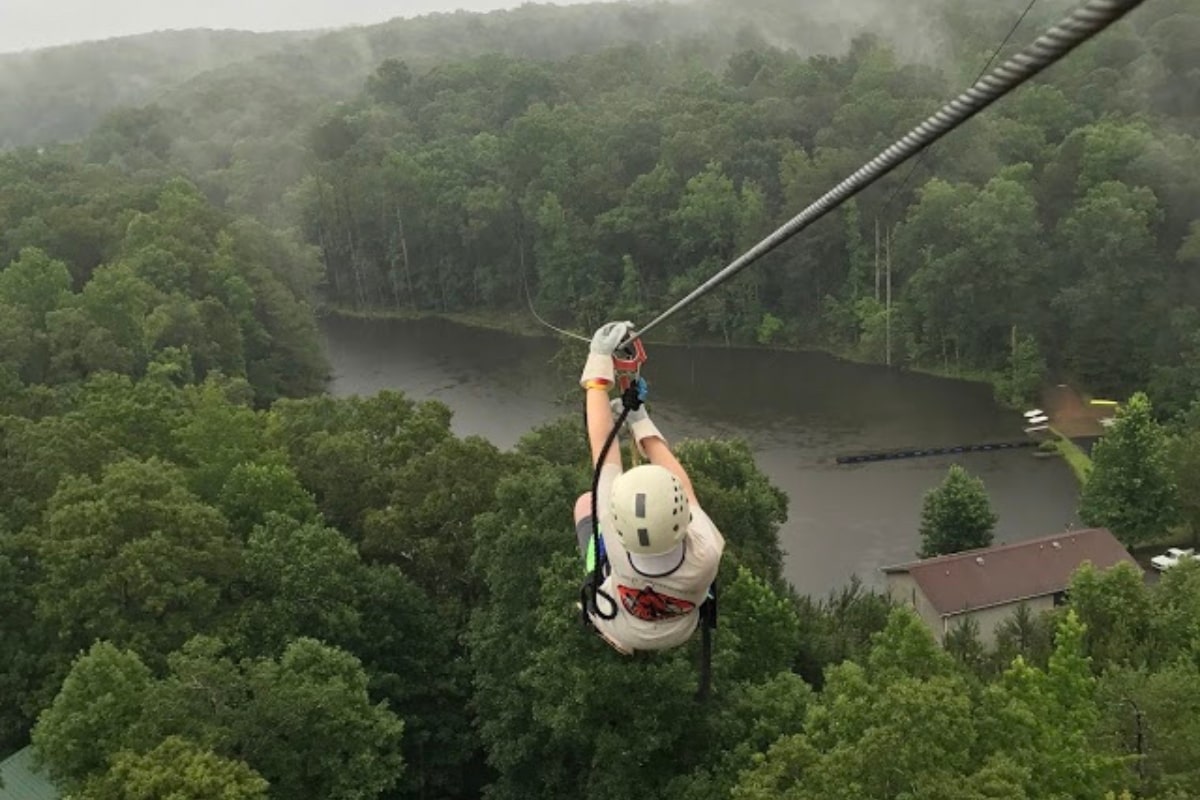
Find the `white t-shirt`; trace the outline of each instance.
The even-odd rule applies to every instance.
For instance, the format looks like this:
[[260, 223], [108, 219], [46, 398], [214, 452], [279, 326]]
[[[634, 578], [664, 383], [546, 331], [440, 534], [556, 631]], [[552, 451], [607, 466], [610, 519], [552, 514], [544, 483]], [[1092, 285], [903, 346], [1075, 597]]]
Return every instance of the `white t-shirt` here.
[[[690, 503], [691, 518], [681, 551], [669, 567], [670, 573], [639, 571], [618, 536], [608, 534], [616, 529], [610, 508], [611, 487], [621, 468], [606, 464], [602, 469], [597, 496], [597, 508], [610, 571], [602, 585], [603, 591], [617, 602], [617, 615], [610, 621], [593, 614], [593, 623], [607, 635], [632, 650], [657, 650], [671, 648], [685, 643], [696, 628], [699, 618], [698, 610], [717, 574], [725, 543], [723, 537], [707, 514], [696, 503]], [[611, 613], [611, 605], [605, 597], [597, 597], [599, 611]]]

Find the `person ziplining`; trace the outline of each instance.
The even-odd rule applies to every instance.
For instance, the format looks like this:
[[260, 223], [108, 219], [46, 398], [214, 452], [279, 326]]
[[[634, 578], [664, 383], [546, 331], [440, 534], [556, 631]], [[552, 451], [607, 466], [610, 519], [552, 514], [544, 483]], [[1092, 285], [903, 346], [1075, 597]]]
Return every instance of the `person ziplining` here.
[[[610, 322], [596, 331], [579, 381], [585, 392], [586, 426], [595, 476], [593, 491], [579, 496], [574, 511], [576, 536], [589, 578], [581, 611], [587, 624], [622, 654], [666, 649], [685, 644], [698, 625], [724, 550], [725, 539], [700, 504], [688, 474], [638, 398], [627, 408], [630, 389], [610, 403], [610, 392], [616, 385], [613, 355], [632, 330], [632, 322]], [[624, 421], [638, 452], [649, 462], [624, 471], [620, 445], [612, 446]]]
[[[580, 607], [584, 621], [621, 653], [666, 649], [683, 644], [706, 616], [700, 696], [706, 694], [711, 643], [708, 633], [715, 624], [715, 579], [726, 542], [701, 508], [686, 472], [672, 453], [667, 442], [641, 405], [645, 395], [635, 385], [625, 389], [617, 406], [610, 406], [609, 392], [615, 387], [614, 357], [634, 344], [639, 350], [645, 334], [753, 264], [935, 142], [1136, 8], [1145, 0], [1087, 0], [1063, 20], [987, 74], [796, 215], [654, 319], [635, 330], [631, 322], [609, 322], [594, 333], [580, 381], [585, 390], [586, 425], [594, 469], [592, 491], [580, 497], [575, 506], [576, 533], [590, 575], [581, 592]], [[650, 462], [624, 473], [620, 448], [611, 449], [622, 425], [627, 422], [636, 447]], [[584, 338], [542, 322], [567, 337]]]

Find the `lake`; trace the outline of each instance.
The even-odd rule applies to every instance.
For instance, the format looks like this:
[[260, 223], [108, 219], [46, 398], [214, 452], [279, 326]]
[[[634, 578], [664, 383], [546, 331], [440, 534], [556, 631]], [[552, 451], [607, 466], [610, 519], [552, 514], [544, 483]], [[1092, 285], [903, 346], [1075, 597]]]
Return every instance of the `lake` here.
[[[789, 496], [789, 519], [780, 532], [787, 578], [804, 594], [824, 595], [858, 575], [867, 585], [882, 586], [881, 566], [912, 560], [919, 545], [918, 525], [923, 495], [942, 480], [950, 464], [958, 463], [984, 480], [999, 518], [995, 541], [1014, 541], [1052, 533], [1076, 522], [1077, 484], [1067, 465], [1058, 459], [1036, 459], [1028, 449], [841, 466], [834, 462], [837, 455], [912, 447], [931, 447], [1022, 439], [1023, 417], [996, 405], [989, 386], [843, 361], [824, 354], [650, 344], [643, 374], [650, 386], [649, 404], [655, 421], [672, 442], [691, 437], [741, 437], [750, 444], [759, 467]], [[579, 415], [578, 363], [565, 370], [551, 363], [560, 348], [556, 339], [524, 337], [437, 320], [357, 320], [330, 318], [321, 323], [333, 375], [330, 390], [334, 395], [369, 395], [384, 389], [398, 390], [415, 399], [438, 399], [452, 409], [456, 434], [483, 436], [506, 450], [530, 429], [566, 414]], [[563, 536], [571, 536], [570, 507], [564, 507]]]

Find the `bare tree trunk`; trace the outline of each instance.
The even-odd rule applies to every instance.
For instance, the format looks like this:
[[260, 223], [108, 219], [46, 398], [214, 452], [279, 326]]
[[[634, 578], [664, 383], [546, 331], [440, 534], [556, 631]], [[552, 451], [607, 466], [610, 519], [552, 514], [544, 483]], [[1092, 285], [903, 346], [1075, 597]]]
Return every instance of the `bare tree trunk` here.
[[890, 367], [892, 362], [892, 341], [891, 336], [892, 318], [892, 276], [891, 245], [892, 231], [890, 226], [885, 236], [886, 258], [886, 310], [885, 314], [886, 334], [886, 365]]
[[875, 291], [874, 296], [877, 303], [881, 301], [881, 282], [880, 259], [880, 240], [879, 221], [877, 215], [875, 218], [875, 249], [874, 253], [875, 271]]
[[413, 311], [417, 311], [417, 301], [411, 269], [407, 245], [407, 241], [402, 218], [398, 205], [396, 208], [396, 221], [400, 239], [400, 244], [406, 281], [410, 299], [410, 304]]
[[1011, 378], [1015, 390], [1017, 378], [1017, 342], [1018, 338], [1017, 331], [1017, 326], [1014, 324], [1011, 331]]
[[439, 257], [438, 262], [438, 278], [441, 302], [441, 309], [442, 313], [446, 313], [448, 309], [448, 300], [445, 276], [446, 262], [445, 255]]
[[341, 273], [336, 267], [332, 257], [331, 249], [333, 237], [327, 230], [327, 220], [332, 216], [327, 208], [323, 182], [318, 173], [314, 170], [313, 175], [318, 195], [317, 228], [318, 243], [321, 250], [326, 273], [333, 281], [335, 298], [340, 300], [343, 290]]
[[532, 296], [527, 284], [524, 239], [518, 230], [517, 240], [518, 238], [518, 251], [521, 280], [518, 284], [518, 296], [517, 300], [518, 304], [522, 304], [521, 290], [522, 289], [529, 293], [530, 303]]
[[344, 195], [342, 199], [348, 222], [347, 227], [347, 240], [356, 290], [356, 304], [358, 308], [367, 308], [366, 291], [362, 273], [362, 266], [359, 255], [359, 249], [355, 241], [355, 230], [357, 226], [347, 198]]
[[398, 277], [397, 250], [396, 234], [392, 231], [387, 223], [386, 205], [381, 200], [380, 205], [380, 235], [383, 236], [386, 232], [386, 240], [388, 279], [391, 288], [395, 310], [399, 311], [401, 306]]

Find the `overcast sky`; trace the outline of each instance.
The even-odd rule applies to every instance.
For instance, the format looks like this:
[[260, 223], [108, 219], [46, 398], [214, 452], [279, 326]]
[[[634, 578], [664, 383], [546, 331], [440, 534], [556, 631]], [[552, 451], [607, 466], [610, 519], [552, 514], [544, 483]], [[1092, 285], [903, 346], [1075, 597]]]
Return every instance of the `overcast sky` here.
[[[485, 11], [518, 6], [522, 0], [0, 0], [0, 53], [165, 29], [205, 28], [231, 28], [260, 31], [333, 27], [381, 22], [399, 16], [413, 16], [436, 11]], [[575, 4], [586, 0], [552, 0], [557, 5]]]

